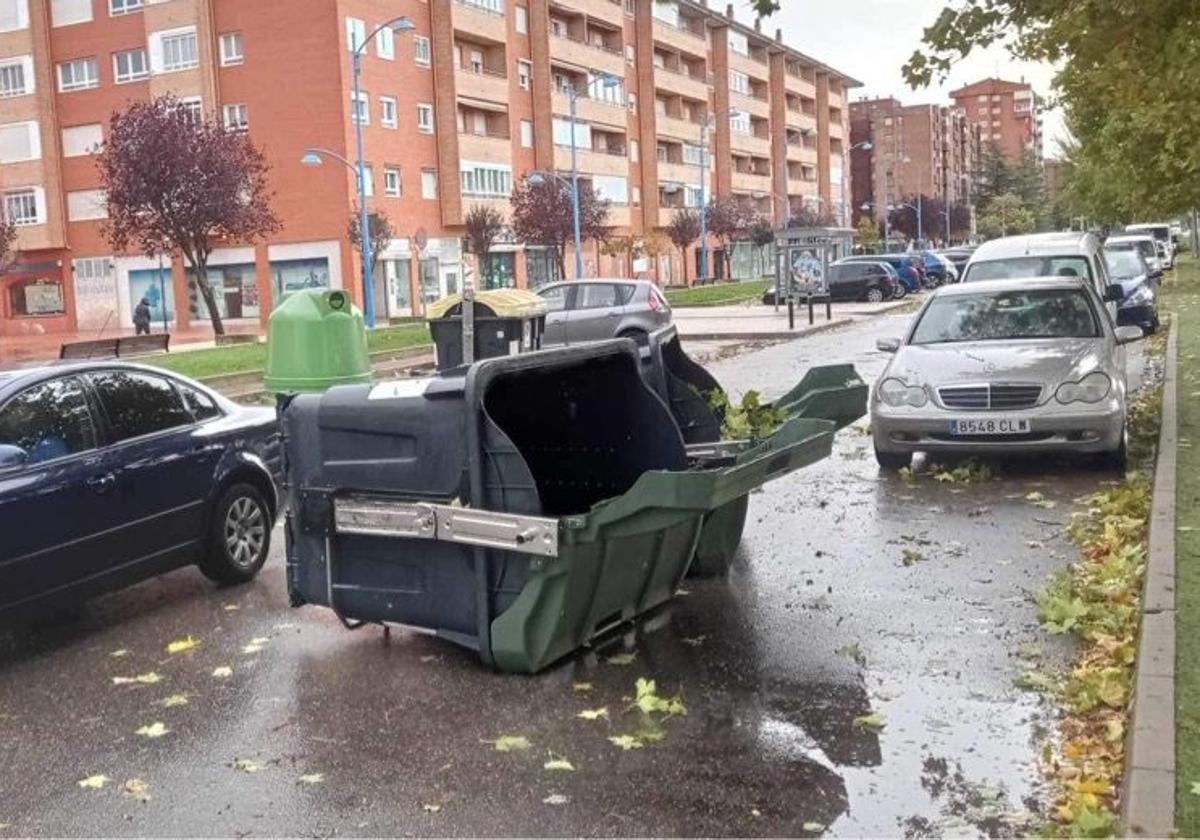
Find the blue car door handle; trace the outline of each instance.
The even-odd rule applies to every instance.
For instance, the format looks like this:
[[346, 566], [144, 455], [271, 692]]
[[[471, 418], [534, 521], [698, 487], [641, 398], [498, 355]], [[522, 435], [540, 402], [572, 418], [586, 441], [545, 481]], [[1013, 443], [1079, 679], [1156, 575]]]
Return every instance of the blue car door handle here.
[[105, 493], [116, 483], [116, 476], [111, 472], [92, 477], [85, 482], [87, 486], [99, 493]]

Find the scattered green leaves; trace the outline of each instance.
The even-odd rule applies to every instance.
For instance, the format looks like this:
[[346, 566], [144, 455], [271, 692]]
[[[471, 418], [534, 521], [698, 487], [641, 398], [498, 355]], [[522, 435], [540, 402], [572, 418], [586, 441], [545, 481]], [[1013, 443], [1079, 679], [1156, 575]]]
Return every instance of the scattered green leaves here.
[[160, 738], [170, 733], [171, 730], [162, 722], [155, 722], [144, 726], [136, 730], [135, 734], [148, 738], [155, 739]]
[[575, 717], [588, 721], [595, 721], [602, 718], [607, 720], [609, 717], [609, 712], [607, 707], [599, 707], [601, 708], [583, 710], [577, 713]]
[[744, 440], [759, 441], [770, 437], [787, 419], [786, 413], [769, 403], [764, 404], [758, 391], [752, 390], [748, 391], [742, 396], [741, 404], [736, 406], [731, 403], [725, 393], [715, 388], [709, 395], [709, 401], [712, 408], [723, 415], [722, 437], [727, 440]]
[[235, 758], [229, 766], [236, 771], [251, 774], [261, 772], [264, 768], [263, 764], [257, 760], [244, 758]]
[[133, 677], [128, 677], [118, 676], [112, 678], [112, 685], [127, 685], [131, 684], [148, 685], [153, 685], [161, 682], [164, 678], [159, 674], [155, 672], [149, 672]]
[[624, 751], [643, 748], [644, 744], [640, 739], [632, 735], [626, 734], [609, 736], [608, 740], [617, 747]]
[[310, 786], [320, 784], [324, 782], [325, 778], [323, 773], [312, 773], [308, 774], [305, 774], [298, 777], [297, 783], [301, 785]]
[[199, 646], [199, 641], [189, 635], [183, 639], [172, 641], [166, 647], [167, 654], [172, 655], [192, 650]]
[[616, 666], [627, 666], [633, 663], [637, 656], [636, 652], [625, 652], [609, 656], [606, 660], [608, 664]]
[[78, 786], [85, 789], [101, 789], [112, 780], [104, 774], [95, 774], [82, 779], [78, 781]]
[[144, 802], [148, 802], [151, 798], [149, 791], [149, 785], [145, 781], [138, 778], [133, 778], [126, 781], [122, 787], [122, 795]]
[[530, 749], [532, 745], [528, 738], [522, 735], [504, 735], [493, 740], [484, 742], [492, 745], [495, 751], [504, 753], [518, 751], [522, 751]]
[[660, 713], [669, 716], [686, 715], [686, 708], [679, 697], [666, 698], [658, 696], [656, 682], [645, 678], [638, 678], [636, 682], [636, 693], [634, 705], [645, 714]]
[[564, 758], [551, 755], [551, 758], [545, 762], [543, 766], [546, 771], [558, 771], [573, 772], [575, 769], [571, 762]]
[[181, 706], [188, 705], [189, 701], [187, 694], [173, 694], [159, 701], [157, 704], [165, 708], [173, 708]]
[[886, 725], [886, 719], [879, 713], [870, 713], [854, 718], [852, 724], [855, 728], [871, 730], [877, 731], [883, 729]]
[[912, 548], [904, 547], [901, 553], [901, 559], [903, 566], [910, 567], [927, 559], [926, 555], [919, 550]]

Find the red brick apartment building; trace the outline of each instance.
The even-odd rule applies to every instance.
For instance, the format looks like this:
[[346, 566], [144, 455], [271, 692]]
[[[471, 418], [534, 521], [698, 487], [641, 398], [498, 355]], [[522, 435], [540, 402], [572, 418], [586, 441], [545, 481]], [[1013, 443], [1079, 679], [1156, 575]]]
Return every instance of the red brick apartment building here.
[[980, 129], [982, 141], [997, 146], [1010, 160], [1017, 161], [1025, 151], [1032, 151], [1040, 162], [1043, 155], [1043, 117], [1040, 111], [1040, 102], [1031, 85], [1024, 82], [1010, 82], [990, 77], [951, 92], [955, 104], [965, 112], [968, 119]]
[[[950, 203], [969, 204], [971, 199], [972, 174], [980, 153], [981, 134], [960, 108], [926, 104], [906, 106], [893, 98], [854, 101], [850, 106], [851, 144], [858, 147], [852, 153], [852, 190], [855, 219], [867, 214], [881, 220], [885, 207], [917, 194], [944, 199]], [[867, 141], [872, 145], [869, 149], [859, 145]]]
[[[205, 323], [206, 312], [180, 259], [160, 265], [145, 256], [112, 253], [100, 230], [106, 207], [91, 153], [104, 138], [110, 114], [127, 103], [171, 92], [250, 137], [268, 156], [282, 230], [267, 242], [221, 248], [212, 256], [219, 303], [231, 324], [262, 325], [279, 294], [292, 289], [325, 285], [360, 291], [356, 256], [345, 237], [355, 194], [354, 174], [330, 158], [323, 167], [302, 167], [304, 149], [317, 146], [354, 159], [355, 112], [364, 122], [372, 209], [385, 210], [397, 232], [376, 266], [379, 317], [421, 314], [422, 304], [459, 288], [465, 265], [461, 244], [463, 215], [475, 204], [492, 203], [506, 213], [513, 182], [531, 171], [569, 169], [568, 89], [579, 90], [577, 141], [580, 175], [612, 203], [611, 220], [618, 234], [646, 235], [667, 224], [676, 207], [699, 204], [702, 124], [713, 113], [706, 192], [735, 195], [781, 221], [788, 206], [823, 206], [845, 219], [850, 182], [843, 160], [849, 130], [846, 91], [858, 82], [769, 36], [687, 0], [0, 0], [0, 183], [7, 212], [19, 223], [18, 264], [0, 278], [0, 337], [129, 326], [133, 307], [144, 294], [178, 327]], [[499, 245], [488, 274], [515, 285], [537, 285], [553, 277], [553, 261], [544, 250], [511, 241]], [[351, 47], [382, 23], [403, 15], [415, 25], [409, 33], [382, 32], [365, 51], [359, 103], [352, 103]], [[672, 253], [631, 267], [664, 283], [683, 279], [682, 258]], [[631, 266], [585, 242], [586, 273], [627, 274]], [[608, 75], [616, 86], [594, 84]]]

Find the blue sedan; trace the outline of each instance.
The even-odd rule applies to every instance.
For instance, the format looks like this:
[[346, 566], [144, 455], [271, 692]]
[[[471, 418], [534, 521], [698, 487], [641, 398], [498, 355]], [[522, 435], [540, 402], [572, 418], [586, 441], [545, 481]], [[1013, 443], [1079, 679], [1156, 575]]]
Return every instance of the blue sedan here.
[[237, 583], [253, 579], [266, 559], [278, 506], [275, 478], [279, 471], [279, 437], [273, 409], [240, 407], [196, 382], [152, 368], [115, 362], [90, 362], [0, 372], [0, 619], [29, 618], [191, 563], [216, 582]]

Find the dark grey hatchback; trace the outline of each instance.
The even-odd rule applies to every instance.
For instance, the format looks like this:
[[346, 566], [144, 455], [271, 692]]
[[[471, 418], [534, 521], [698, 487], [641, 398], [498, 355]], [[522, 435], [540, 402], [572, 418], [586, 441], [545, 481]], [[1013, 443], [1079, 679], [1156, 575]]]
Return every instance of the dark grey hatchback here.
[[275, 415], [272, 409], [238, 406], [194, 381], [150, 367], [113, 362], [87, 363], [0, 372], [0, 620], [32, 617], [182, 566], [196, 564], [212, 581], [235, 583], [251, 580], [265, 562], [278, 506], [275, 479], [279, 471], [279, 440]]

